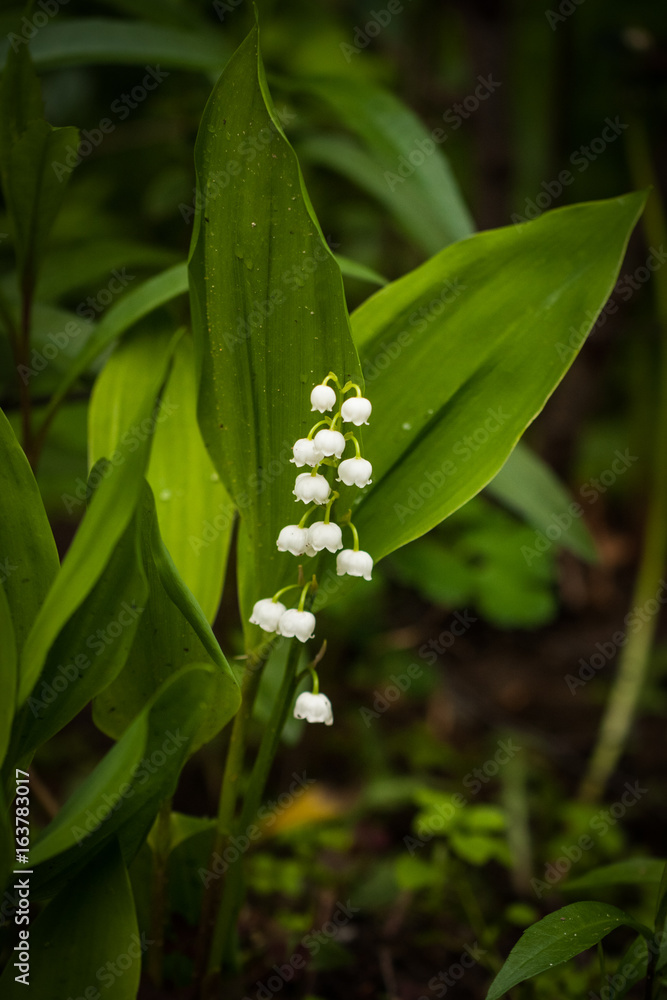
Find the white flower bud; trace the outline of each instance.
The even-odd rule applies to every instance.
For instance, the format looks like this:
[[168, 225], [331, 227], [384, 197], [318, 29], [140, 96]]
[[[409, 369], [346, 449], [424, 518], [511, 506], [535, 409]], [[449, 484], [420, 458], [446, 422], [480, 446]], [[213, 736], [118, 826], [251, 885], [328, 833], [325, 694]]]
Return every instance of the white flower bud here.
[[298, 467], [306, 465], [313, 467], [317, 465], [324, 456], [317, 450], [313, 441], [306, 438], [299, 438], [293, 446], [293, 458], [289, 460]]
[[324, 520], [312, 523], [308, 530], [308, 544], [316, 552], [326, 549], [333, 554], [343, 547], [341, 527], [334, 523], [325, 524]]
[[347, 459], [340, 463], [338, 470], [339, 475], [338, 480], [349, 486], [354, 485], [362, 488], [371, 483], [372, 467], [371, 463], [365, 459], [356, 457]]
[[294, 717], [298, 719], [304, 719], [309, 722], [314, 723], [324, 723], [327, 725], [333, 725], [333, 718], [332, 707], [329, 699], [323, 694], [315, 694], [308, 692], [304, 692], [297, 697], [294, 709]]
[[299, 527], [298, 525], [288, 525], [281, 530], [276, 544], [279, 551], [283, 552], [287, 551], [296, 556], [302, 555], [306, 550], [308, 543], [308, 529]]
[[297, 637], [301, 642], [305, 642], [314, 636], [316, 620], [313, 613], [305, 611], [300, 611], [296, 609], [289, 609], [283, 613], [277, 625], [276, 632], [285, 637]]
[[323, 455], [327, 457], [335, 456], [337, 458], [341, 458], [346, 443], [343, 434], [339, 431], [327, 429], [324, 428], [317, 432], [314, 438], [314, 444], [316, 449]]
[[310, 400], [312, 405], [311, 411], [318, 411], [322, 413], [331, 410], [334, 406], [336, 402], [336, 394], [334, 389], [328, 385], [318, 385], [313, 388], [310, 396]]
[[370, 582], [373, 566], [373, 560], [369, 553], [362, 550], [356, 551], [349, 549], [345, 549], [338, 553], [336, 565], [337, 569], [337, 575], [347, 575], [364, 578]]
[[325, 504], [329, 498], [330, 491], [330, 487], [325, 477], [319, 474], [302, 473], [297, 476], [293, 493], [297, 499], [307, 503]]
[[366, 397], [351, 397], [343, 402], [341, 409], [341, 414], [343, 422], [351, 422], [358, 426], [364, 424], [368, 424], [368, 419], [372, 411], [372, 404]]
[[258, 601], [254, 605], [250, 619], [250, 623], [258, 625], [264, 630], [268, 632], [273, 632], [277, 631], [277, 626], [280, 619], [286, 610], [285, 605], [278, 601], [274, 601], [270, 598], [266, 598]]

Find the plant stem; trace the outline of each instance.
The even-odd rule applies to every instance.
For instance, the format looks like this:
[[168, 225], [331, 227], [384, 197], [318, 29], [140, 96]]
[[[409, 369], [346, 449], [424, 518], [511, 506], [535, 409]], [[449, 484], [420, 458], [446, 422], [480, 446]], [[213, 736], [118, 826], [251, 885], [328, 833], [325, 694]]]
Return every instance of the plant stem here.
[[[654, 602], [661, 583], [667, 549], [667, 387], [667, 274], [659, 270], [653, 276], [658, 317], [661, 329], [659, 372], [655, 410], [653, 449], [647, 485], [649, 494], [648, 507], [639, 570], [633, 594], [633, 608], [640, 612], [641, 628], [631, 634], [619, 657], [618, 670], [605, 711], [597, 742], [579, 792], [580, 800], [595, 801], [600, 799], [625, 747], [648, 671], [649, 659], [658, 619], [657, 609], [645, 616], [644, 607]], [[637, 126], [633, 131], [634, 139], [630, 151], [632, 169], [638, 188], [654, 183], [654, 191], [646, 207], [643, 221], [648, 243], [652, 246], [660, 246], [667, 238], [664, 214], [653, 174], [648, 146], [643, 130]]]
[[[274, 645], [272, 640], [248, 656], [242, 686], [242, 702], [233, 724], [221, 787], [215, 836], [208, 870], [215, 871], [215, 863], [223, 853], [233, 829], [239, 783], [242, 773], [248, 725], [250, 721], [263, 667]], [[217, 877], [206, 890], [201, 915], [197, 957], [195, 965], [195, 982], [200, 990], [205, 974], [212, 936], [223, 890], [223, 880]]]
[[[264, 733], [248, 784], [237, 830], [243, 832], [254, 823], [259, 808], [266, 783], [298, 681], [296, 672], [301, 651], [299, 644], [292, 640], [280, 689], [276, 699], [271, 717]], [[224, 961], [229, 959], [230, 945], [241, 905], [242, 869], [240, 859], [230, 867], [216, 921], [212, 946], [208, 957], [207, 977], [215, 977]]]
[[171, 842], [171, 799], [165, 799], [160, 808], [156, 822], [151, 893], [151, 914], [150, 937], [153, 942], [147, 954], [147, 968], [150, 979], [157, 988], [161, 988], [163, 975], [163, 965], [167, 868]]

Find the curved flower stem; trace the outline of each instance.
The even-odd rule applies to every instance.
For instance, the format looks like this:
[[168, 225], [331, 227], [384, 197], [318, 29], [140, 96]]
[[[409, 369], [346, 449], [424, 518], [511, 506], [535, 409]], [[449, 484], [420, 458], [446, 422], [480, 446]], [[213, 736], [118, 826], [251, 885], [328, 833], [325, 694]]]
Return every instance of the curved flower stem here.
[[348, 525], [351, 530], [353, 534], [354, 540], [353, 551], [359, 551], [359, 538], [357, 530], [351, 520], [348, 523]]
[[345, 440], [352, 440], [354, 445], [356, 454], [356, 458], [359, 459], [362, 457], [359, 443], [354, 433], [353, 432], [349, 432], [345, 434]]
[[278, 598], [284, 593], [292, 589], [296, 589], [302, 587], [302, 583], [295, 583], [297, 584], [288, 585], [282, 588], [274, 594], [271, 598], [273, 602], [277, 602]]
[[[247, 787], [244, 803], [236, 829], [242, 832], [254, 824], [266, 783], [298, 681], [296, 672], [301, 651], [300, 643], [291, 640], [282, 683], [274, 704], [272, 715], [266, 727]], [[232, 946], [236, 923], [242, 902], [243, 869], [239, 858], [235, 864], [230, 865], [215, 925], [207, 970], [208, 977], [215, 977], [223, 963], [233, 963]]]
[[312, 440], [313, 435], [316, 430], [323, 425], [328, 425], [326, 426], [331, 427], [331, 418], [326, 417], [313, 425], [309, 432], [307, 436], [307, 440]]
[[325, 510], [324, 523], [329, 525], [330, 521], [331, 509], [334, 502], [339, 496], [338, 492], [334, 491], [331, 496], [326, 506]]
[[362, 391], [358, 384], [351, 381], [349, 381], [341, 388], [343, 393], [349, 391], [349, 389], [354, 388], [356, 395], [358, 398], [362, 397]]
[[330, 371], [328, 375], [324, 378], [321, 384], [323, 385], [327, 385], [329, 381], [334, 381], [340, 391], [340, 382], [337, 376], [334, 372]]
[[312, 586], [314, 590], [313, 580], [310, 580], [303, 586], [297, 610], [301, 613], [304, 609], [305, 601], [309, 590]]

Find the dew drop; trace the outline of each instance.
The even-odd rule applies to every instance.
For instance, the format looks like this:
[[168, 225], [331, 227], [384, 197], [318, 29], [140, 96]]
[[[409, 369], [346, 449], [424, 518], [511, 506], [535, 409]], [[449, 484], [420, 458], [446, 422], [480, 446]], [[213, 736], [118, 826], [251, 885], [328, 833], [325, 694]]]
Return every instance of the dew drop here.
[[169, 501], [172, 497], [172, 491], [169, 489], [162, 489], [159, 494], [159, 499], [163, 501]]
[[210, 475], [210, 481], [214, 482], [218, 482], [219, 480], [219, 476], [216, 472], [212, 472]]
[[234, 251], [235, 255], [238, 259], [242, 260], [244, 256], [244, 252], [242, 248], [240, 246], [236, 246]]
[[253, 259], [247, 258], [244, 261], [246, 268], [249, 270], [253, 269], [254, 265]]
[[402, 429], [406, 431], [408, 431], [412, 429], [412, 424], [408, 422], [406, 422], [402, 424]]

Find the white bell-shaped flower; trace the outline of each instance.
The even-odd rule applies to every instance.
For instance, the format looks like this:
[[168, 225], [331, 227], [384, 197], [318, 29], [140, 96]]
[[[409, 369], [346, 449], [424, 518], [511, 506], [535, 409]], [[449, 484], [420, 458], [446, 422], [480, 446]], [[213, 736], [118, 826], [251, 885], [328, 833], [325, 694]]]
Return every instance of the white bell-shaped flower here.
[[280, 618], [284, 615], [286, 610], [285, 605], [278, 601], [274, 601], [270, 598], [266, 598], [260, 600], [254, 604], [250, 619], [250, 623], [258, 625], [264, 630], [268, 632], [276, 632]]
[[321, 461], [324, 456], [317, 449], [313, 441], [306, 438], [299, 438], [293, 446], [293, 458], [289, 460], [298, 467], [306, 465], [314, 467]]
[[313, 388], [310, 396], [311, 406], [311, 411], [318, 411], [322, 413], [331, 410], [334, 406], [336, 402], [336, 394], [334, 389], [328, 385], [318, 385]]
[[359, 457], [355, 457], [342, 461], [338, 468], [338, 480], [349, 486], [354, 485], [362, 488], [371, 483], [372, 467], [371, 463], [365, 459]]
[[304, 554], [308, 557], [312, 557], [316, 555], [317, 551], [312, 545], [308, 544], [306, 547], [305, 552]]
[[317, 450], [323, 455], [327, 457], [335, 456], [337, 458], [341, 458], [346, 443], [343, 434], [339, 431], [324, 428], [317, 432], [314, 438], [314, 444]]
[[297, 499], [307, 503], [325, 504], [329, 498], [330, 492], [330, 487], [325, 477], [319, 474], [302, 473], [297, 476], [293, 493]]
[[308, 529], [308, 543], [316, 553], [326, 548], [329, 552], [334, 553], [343, 547], [341, 527], [334, 523], [326, 523], [323, 521], [316, 521]]
[[276, 630], [277, 633], [285, 637], [295, 637], [304, 642], [313, 637], [316, 623], [315, 615], [310, 612], [293, 609], [289, 609], [284, 612], [280, 618]]
[[362, 550], [356, 551], [349, 549], [345, 549], [338, 553], [336, 565], [338, 575], [348, 575], [358, 577], [362, 577], [366, 580], [370, 581], [373, 567], [373, 560], [369, 553]]
[[316, 723], [322, 723], [329, 725], [333, 725], [333, 718], [332, 707], [329, 699], [323, 694], [316, 694], [309, 692], [303, 692], [296, 700], [294, 708], [294, 717], [298, 719], [304, 719], [309, 722]]
[[350, 422], [358, 426], [364, 424], [368, 424], [368, 419], [372, 411], [372, 404], [366, 397], [351, 397], [344, 401], [341, 408], [341, 414], [343, 422]]
[[277, 547], [280, 552], [287, 551], [296, 556], [302, 555], [306, 550], [308, 543], [308, 529], [300, 527], [297, 525], [288, 525], [281, 530], [277, 541]]

